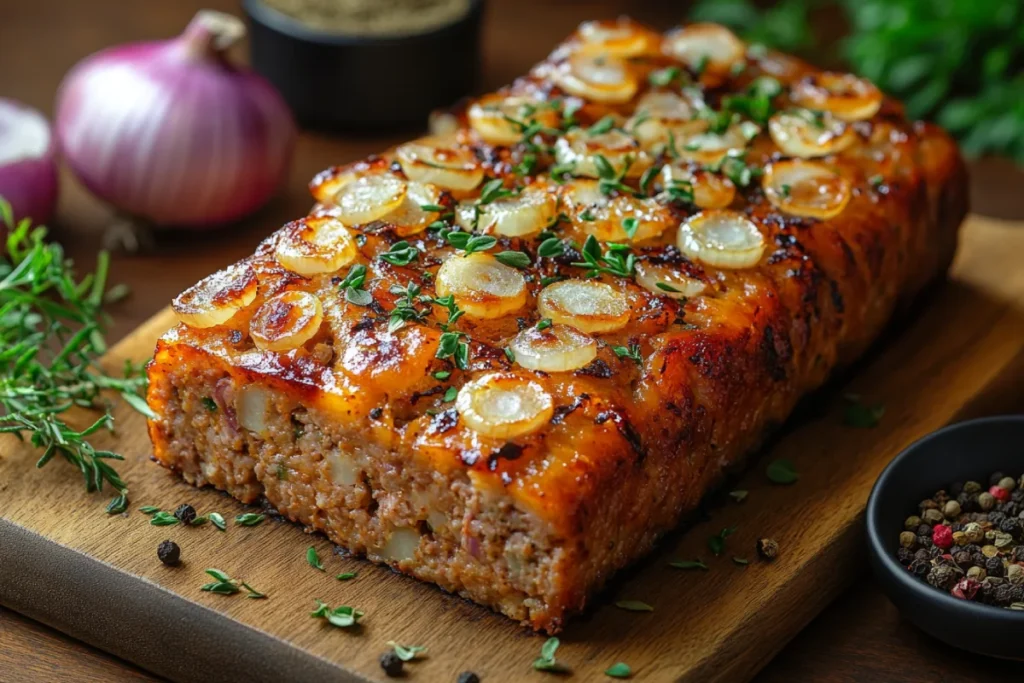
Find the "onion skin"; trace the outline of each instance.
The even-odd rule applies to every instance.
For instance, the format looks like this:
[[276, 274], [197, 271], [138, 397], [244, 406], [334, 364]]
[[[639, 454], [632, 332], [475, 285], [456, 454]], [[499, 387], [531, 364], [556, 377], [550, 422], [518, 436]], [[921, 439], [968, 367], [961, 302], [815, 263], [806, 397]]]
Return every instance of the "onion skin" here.
[[[27, 217], [37, 224], [47, 222], [53, 215], [59, 189], [55, 141], [45, 117], [37, 111], [12, 100], [0, 98], [0, 196], [10, 204], [16, 222]], [[19, 144], [19, 139], [27, 126], [46, 132], [46, 141], [41, 141], [42, 149], [17, 154], [7, 159], [8, 142], [13, 147]]]
[[291, 113], [280, 96], [262, 76], [228, 63], [223, 49], [244, 30], [239, 20], [214, 12], [200, 11], [182, 35], [171, 40], [132, 44], [104, 50], [83, 60], [68, 73], [60, 87], [57, 100], [56, 130], [61, 150], [73, 172], [89, 190], [124, 213], [158, 225], [196, 228], [232, 222], [249, 214], [265, 204], [287, 176], [297, 131]]

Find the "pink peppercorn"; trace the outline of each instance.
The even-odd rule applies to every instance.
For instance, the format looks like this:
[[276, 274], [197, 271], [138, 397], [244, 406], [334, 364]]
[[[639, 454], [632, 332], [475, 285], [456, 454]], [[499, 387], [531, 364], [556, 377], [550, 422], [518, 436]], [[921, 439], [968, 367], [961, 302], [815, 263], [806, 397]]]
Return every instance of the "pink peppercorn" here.
[[950, 592], [954, 597], [965, 600], [973, 600], [980, 588], [980, 583], [969, 578], [962, 578]]
[[942, 549], [946, 549], [951, 547], [953, 542], [952, 535], [952, 531], [951, 527], [939, 524], [934, 526], [932, 538], [934, 545]]
[[1010, 491], [1007, 489], [997, 485], [994, 485], [989, 488], [989, 493], [999, 501], [1004, 502], [1010, 499]]

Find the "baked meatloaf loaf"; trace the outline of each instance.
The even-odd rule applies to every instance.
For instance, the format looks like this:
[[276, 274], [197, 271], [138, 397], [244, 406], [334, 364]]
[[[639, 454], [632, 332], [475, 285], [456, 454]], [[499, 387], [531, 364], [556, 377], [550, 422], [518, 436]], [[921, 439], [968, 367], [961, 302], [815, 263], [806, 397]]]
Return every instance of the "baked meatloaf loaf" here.
[[542, 631], [557, 632], [617, 570], [638, 558], [789, 413], [799, 398], [866, 349], [898, 307], [948, 266], [966, 207], [965, 169], [954, 143], [935, 126], [907, 121], [901, 107], [864, 79], [818, 70], [788, 56], [745, 44], [721, 25], [694, 24], [661, 35], [626, 19], [584, 24], [528, 76], [435, 118], [431, 136], [315, 177], [313, 213], [279, 229], [249, 257], [199, 282], [172, 303], [181, 323], [160, 339], [149, 373], [150, 432], [157, 460], [194, 485], [214, 485], [247, 504], [263, 497], [283, 514], [358, 554], [481, 603]]

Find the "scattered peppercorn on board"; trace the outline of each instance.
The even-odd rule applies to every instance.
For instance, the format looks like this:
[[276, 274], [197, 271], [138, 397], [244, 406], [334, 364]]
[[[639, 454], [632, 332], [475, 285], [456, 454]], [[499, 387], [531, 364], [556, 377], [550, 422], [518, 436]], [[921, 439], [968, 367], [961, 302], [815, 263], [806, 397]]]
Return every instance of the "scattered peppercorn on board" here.
[[[120, 469], [130, 489], [128, 513], [109, 516], [103, 511], [110, 495], [85, 494], [78, 474], [60, 462], [39, 470], [32, 467], [39, 453], [9, 437], [0, 439], [0, 602], [174, 680], [386, 680], [378, 660], [390, 641], [429, 649], [404, 667], [409, 681], [454, 681], [461, 671], [474, 670], [485, 682], [545, 680], [553, 674], [533, 669], [545, 640], [502, 616], [387, 569], [337, 555], [326, 540], [270, 518], [253, 527], [235, 523], [236, 516], [257, 511], [212, 490], [193, 488], [149, 461], [151, 449], [143, 418], [125, 406], [116, 408], [117, 436], [98, 435], [97, 447], [110, 447], [129, 456]], [[912, 313], [899, 320], [843, 387], [835, 385], [814, 401], [830, 408], [795, 419], [731, 487], [748, 493], [740, 504], [728, 497], [704, 520], [669, 538], [603, 593], [586, 615], [568, 623], [554, 658], [579, 681], [604, 680], [604, 671], [619, 662], [630, 665], [634, 680], [733, 681], [748, 678], [862, 570], [861, 517], [870, 486], [888, 461], [915, 438], [958, 419], [1024, 409], [1024, 273], [1017, 265], [1024, 248], [1024, 225], [970, 217], [962, 232], [960, 248], [949, 280], [934, 287]], [[145, 359], [174, 318], [164, 310], [109, 353], [110, 363]], [[186, 501], [202, 516], [217, 511], [227, 523], [225, 532], [209, 522], [201, 526], [153, 526], [141, 506], [155, 506], [169, 513]], [[844, 426], [842, 394], [859, 394], [864, 405], [884, 405], [885, 411], [874, 428]], [[333, 609], [345, 604], [364, 612], [356, 627], [338, 627], [311, 615], [320, 599]], [[227, 595], [200, 589], [211, 582], [211, 567], [267, 597], [250, 600], [248, 587]], [[791, 460], [799, 479], [790, 485], [773, 484], [766, 475], [767, 466], [778, 459]], [[156, 547], [168, 538], [180, 545], [181, 565], [167, 568], [159, 560]], [[754, 546], [760, 537], [775, 538], [781, 549], [771, 564], [758, 559]], [[668, 562], [700, 558], [708, 569], [673, 569]], [[708, 540], [733, 527], [716, 558]], [[324, 570], [311, 566], [310, 545]], [[636, 611], [638, 600], [654, 611]]]

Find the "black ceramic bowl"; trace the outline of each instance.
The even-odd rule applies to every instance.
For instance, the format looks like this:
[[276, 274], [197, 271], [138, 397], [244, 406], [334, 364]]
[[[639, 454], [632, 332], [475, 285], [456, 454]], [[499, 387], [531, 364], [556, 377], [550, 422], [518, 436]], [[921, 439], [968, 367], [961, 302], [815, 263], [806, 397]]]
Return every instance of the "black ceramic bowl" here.
[[973, 480], [986, 484], [990, 475], [998, 470], [1017, 477], [1024, 471], [1024, 415], [985, 418], [959, 423], [934, 432], [911, 445], [896, 457], [883, 472], [874, 486], [867, 505], [866, 522], [870, 561], [874, 573], [883, 589], [905, 617], [930, 635], [953, 646], [980, 654], [1012, 659], [1024, 659], [1024, 611], [1015, 611], [957, 599], [912, 576], [894, 557], [905, 518], [918, 512], [917, 503], [953, 482]]
[[251, 60], [253, 68], [274, 84], [291, 107], [301, 126], [327, 130], [390, 129], [424, 125], [431, 110], [452, 104], [472, 91], [478, 76], [480, 64], [480, 29], [484, 0], [471, 0], [467, 14], [450, 24], [422, 33], [390, 37], [365, 37], [341, 35], [311, 28], [269, 7], [259, 0], [243, 0], [243, 7], [249, 19]]

